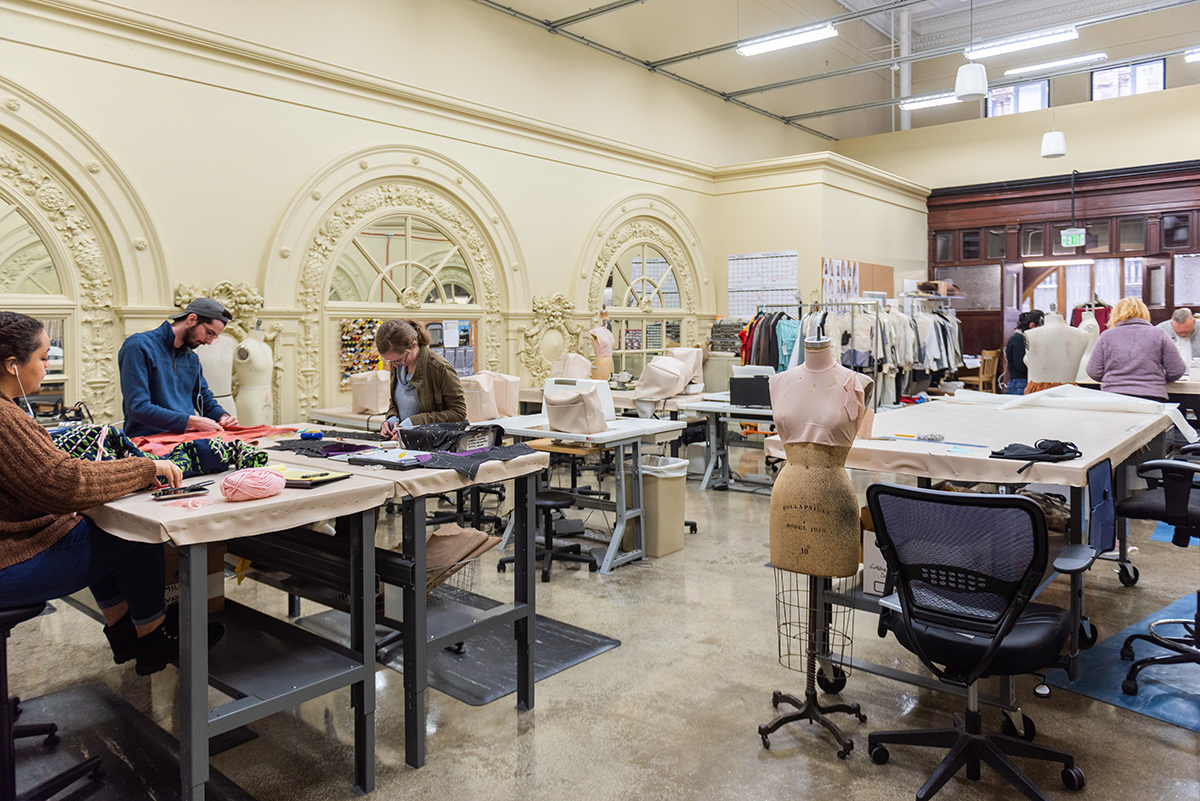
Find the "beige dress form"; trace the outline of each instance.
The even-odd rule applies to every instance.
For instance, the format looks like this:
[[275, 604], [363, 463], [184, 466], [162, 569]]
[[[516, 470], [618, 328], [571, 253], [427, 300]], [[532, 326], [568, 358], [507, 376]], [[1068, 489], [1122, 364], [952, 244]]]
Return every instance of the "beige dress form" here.
[[1096, 321], [1094, 312], [1089, 310], [1082, 313], [1082, 318], [1078, 328], [1088, 335], [1088, 344], [1081, 358], [1080, 366], [1077, 374], [1076, 383], [1090, 383], [1094, 381], [1086, 374], [1086, 366], [1100, 334], [1100, 324]]
[[771, 496], [770, 557], [774, 567], [806, 575], [837, 577], [852, 576], [857, 572], [860, 561], [859, 503], [844, 466], [852, 442], [865, 422], [869, 426], [862, 376], [836, 363], [827, 339], [824, 346], [816, 347], [806, 341], [805, 363], [770, 378], [770, 390], [776, 426], [784, 444], [787, 462], [775, 481]]
[[606, 326], [599, 326], [589, 331], [595, 355], [595, 365], [592, 372], [592, 379], [607, 380], [613, 372], [614, 366], [613, 353], [615, 341], [612, 333]]
[[1028, 371], [1028, 383], [1038, 385], [1043, 389], [1047, 385], [1058, 385], [1076, 382], [1081, 362], [1089, 343], [1089, 333], [1067, 325], [1062, 315], [1053, 312], [1045, 315], [1043, 326], [1028, 330], [1026, 334], [1028, 345], [1025, 359]]

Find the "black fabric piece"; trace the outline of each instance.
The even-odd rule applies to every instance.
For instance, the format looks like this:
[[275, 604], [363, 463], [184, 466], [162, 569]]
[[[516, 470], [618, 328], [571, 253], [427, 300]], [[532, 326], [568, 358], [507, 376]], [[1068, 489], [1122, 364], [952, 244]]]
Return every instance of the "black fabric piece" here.
[[278, 441], [275, 446], [266, 450], [281, 450], [293, 452], [312, 458], [321, 458], [340, 453], [351, 453], [363, 450], [369, 450], [373, 446], [367, 445], [359, 445], [337, 442], [324, 442], [320, 440], [310, 440], [295, 439]]
[[399, 439], [404, 448], [429, 452], [440, 451], [458, 451], [468, 449], [474, 450], [480, 447], [481, 438], [487, 442], [482, 447], [498, 447], [505, 433], [501, 427], [493, 425], [472, 426], [467, 420], [453, 423], [437, 423], [421, 425], [399, 431]]
[[431, 453], [428, 459], [421, 459], [417, 464], [405, 465], [374, 459], [369, 456], [351, 457], [349, 461], [350, 465], [375, 465], [380, 464], [390, 469], [402, 470], [415, 469], [451, 469], [472, 480], [476, 477], [480, 466], [486, 461], [508, 461], [535, 451], [526, 444], [518, 443], [513, 445], [496, 447], [461, 453], [437, 452]]
[[1048, 439], [1040, 439], [1032, 446], [1019, 443], [1011, 443], [1003, 449], [990, 452], [991, 458], [1011, 459], [1028, 462], [1017, 471], [1019, 475], [1024, 472], [1037, 462], [1059, 462], [1068, 461], [1082, 456], [1082, 452], [1071, 442]]
[[378, 432], [360, 432], [342, 431], [340, 430], [330, 436], [335, 436], [339, 439], [347, 439], [360, 440], [374, 442], [384, 441], [382, 435]]
[[681, 442], [685, 445], [695, 443], [704, 443], [707, 439], [707, 425], [706, 421], [700, 420], [686, 425], [685, 429], [681, 432], [680, 437]]

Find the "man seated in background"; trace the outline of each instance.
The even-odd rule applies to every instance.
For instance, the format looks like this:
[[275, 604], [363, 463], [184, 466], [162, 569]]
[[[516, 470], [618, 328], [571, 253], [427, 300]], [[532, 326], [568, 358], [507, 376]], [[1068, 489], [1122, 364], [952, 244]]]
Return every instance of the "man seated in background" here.
[[1195, 318], [1189, 307], [1177, 308], [1170, 319], [1157, 326], [1166, 331], [1185, 362], [1190, 365], [1193, 358], [1200, 358], [1200, 331], [1196, 331]]
[[217, 403], [203, 376], [200, 360], [194, 349], [215, 341], [233, 317], [220, 303], [209, 298], [196, 298], [182, 312], [170, 318], [156, 329], [131, 335], [121, 346], [118, 358], [126, 432], [131, 438], [169, 432], [202, 431], [215, 432], [239, 423]]

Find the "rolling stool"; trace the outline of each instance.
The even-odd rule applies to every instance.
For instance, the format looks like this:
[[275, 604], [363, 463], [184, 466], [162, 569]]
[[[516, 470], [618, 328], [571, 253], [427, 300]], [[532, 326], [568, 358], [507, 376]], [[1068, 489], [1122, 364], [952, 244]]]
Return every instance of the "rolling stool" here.
[[19, 698], [9, 698], [7, 674], [7, 640], [12, 629], [17, 625], [38, 616], [45, 608], [45, 602], [18, 607], [0, 608], [0, 628], [3, 632], [3, 639], [0, 643], [0, 688], [3, 698], [0, 708], [0, 737], [4, 738], [0, 750], [0, 801], [21, 801], [50, 798], [85, 776], [94, 781], [104, 777], [101, 757], [93, 757], [50, 778], [18, 796], [16, 789], [15, 738], [45, 737], [43, 744], [48, 747], [58, 744], [57, 726], [51, 723], [45, 724], [15, 725], [15, 720], [19, 713]]
[[[536, 551], [535, 559], [542, 559], [542, 582], [549, 582], [551, 563], [555, 561], [586, 563], [590, 572], [598, 572], [599, 566], [594, 556], [582, 554], [580, 544], [573, 544], [555, 549], [553, 542], [554, 523], [553, 518], [554, 511], [569, 508], [574, 504], [574, 498], [571, 494], [550, 490], [538, 492], [535, 499], [535, 508], [542, 512], [544, 545]], [[515, 555], [499, 559], [497, 566], [498, 572], [504, 572], [507, 565], [515, 560]]]

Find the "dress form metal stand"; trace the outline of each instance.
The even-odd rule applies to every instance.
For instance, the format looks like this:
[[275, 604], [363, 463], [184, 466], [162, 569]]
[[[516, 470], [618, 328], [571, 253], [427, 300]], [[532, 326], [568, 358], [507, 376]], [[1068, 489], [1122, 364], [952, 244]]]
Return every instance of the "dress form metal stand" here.
[[[823, 706], [817, 701], [817, 686], [829, 693], [839, 693], [846, 683], [847, 673], [840, 664], [848, 666], [850, 661], [844, 652], [851, 642], [852, 611], [845, 607], [835, 608], [823, 600], [824, 592], [829, 590], [831, 581], [828, 577], [805, 576], [776, 568], [776, 592], [781, 664], [792, 669], [802, 669], [792, 664], [793, 657], [800, 657], [791, 647], [798, 642], [803, 645], [803, 669], [806, 675], [804, 701], [780, 691], [772, 692], [772, 705], [777, 708], [781, 702], [796, 707], [796, 711], [783, 714], [757, 729], [764, 748], [770, 749], [769, 735], [787, 724], [801, 720], [819, 723], [833, 735], [840, 747], [838, 758], [845, 759], [853, 749], [853, 740], [845, 736], [839, 727], [826, 717], [826, 713], [845, 713], [855, 715], [861, 723], [867, 721], [858, 703]], [[845, 622], [841, 627], [834, 627], [835, 616]]]

